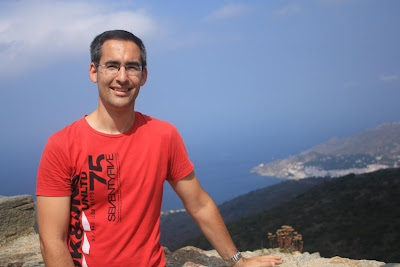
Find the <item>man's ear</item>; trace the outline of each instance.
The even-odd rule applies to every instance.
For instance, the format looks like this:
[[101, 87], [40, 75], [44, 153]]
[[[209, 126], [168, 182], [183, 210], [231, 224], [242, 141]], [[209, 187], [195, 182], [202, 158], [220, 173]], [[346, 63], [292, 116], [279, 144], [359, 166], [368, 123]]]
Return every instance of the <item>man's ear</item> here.
[[89, 76], [92, 81], [92, 82], [96, 83], [97, 81], [97, 70], [96, 65], [92, 62], [89, 67]]
[[146, 83], [147, 79], [148, 71], [147, 72], [147, 67], [145, 67], [142, 71], [140, 86], [142, 86]]

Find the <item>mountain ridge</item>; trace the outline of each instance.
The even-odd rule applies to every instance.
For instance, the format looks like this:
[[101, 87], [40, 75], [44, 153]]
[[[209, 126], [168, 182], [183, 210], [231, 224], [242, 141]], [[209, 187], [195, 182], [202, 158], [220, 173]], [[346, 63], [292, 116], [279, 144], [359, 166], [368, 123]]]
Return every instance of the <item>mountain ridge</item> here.
[[391, 122], [382, 124], [378, 126], [370, 128], [351, 136], [342, 138], [332, 138], [321, 144], [314, 146], [307, 150], [297, 155], [267, 163], [263, 163], [253, 168], [250, 172], [258, 174], [262, 176], [271, 176], [279, 178], [294, 179], [303, 179], [309, 177], [337, 177], [353, 173], [358, 174], [372, 172], [381, 169], [400, 167], [400, 122]]

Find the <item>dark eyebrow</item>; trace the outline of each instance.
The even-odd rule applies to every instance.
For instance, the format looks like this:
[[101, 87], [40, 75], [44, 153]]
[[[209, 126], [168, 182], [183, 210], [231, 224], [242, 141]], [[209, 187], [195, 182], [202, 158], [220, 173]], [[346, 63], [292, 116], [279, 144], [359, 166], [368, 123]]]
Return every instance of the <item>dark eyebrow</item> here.
[[110, 61], [107, 61], [103, 64], [106, 65], [111, 64], [116, 65], [120, 65], [120, 62], [118, 61], [112, 60], [108, 60]]
[[131, 62], [126, 62], [126, 64], [124, 65], [128, 66], [132, 66], [132, 65], [136, 66], [140, 66], [141, 64], [139, 62], [133, 61], [129, 61]]
[[[139, 62], [135, 61], [129, 61], [131, 62], [126, 62], [126, 64], [124, 65], [129, 66], [140, 66], [141, 64]], [[118, 61], [114, 60], [111, 60], [107, 61], [103, 64], [106, 65], [112, 64], [115, 65], [120, 65], [122, 64]]]

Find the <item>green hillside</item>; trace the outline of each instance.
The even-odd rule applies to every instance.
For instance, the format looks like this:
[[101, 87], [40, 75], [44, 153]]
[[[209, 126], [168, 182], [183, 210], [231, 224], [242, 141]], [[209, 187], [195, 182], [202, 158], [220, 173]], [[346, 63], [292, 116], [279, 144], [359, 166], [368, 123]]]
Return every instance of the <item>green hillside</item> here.
[[[297, 181], [289, 180], [261, 189], [255, 190], [235, 198], [222, 204], [218, 207], [223, 218], [226, 223], [230, 222], [266, 211], [288, 201], [305, 192], [314, 186], [323, 182], [325, 178], [310, 178]], [[201, 234], [200, 230], [190, 217], [186, 212], [179, 212], [170, 214], [166, 216], [161, 216], [160, 226], [161, 228], [161, 235], [160, 240], [161, 244], [173, 250], [184, 246], [188, 243], [186, 241]]]
[[[348, 175], [344, 177], [330, 179], [323, 183], [315, 186], [303, 194], [294, 198], [289, 201], [270, 210], [228, 224], [228, 228], [235, 242], [240, 250], [251, 250], [268, 246], [267, 232], [274, 232], [283, 225], [290, 225], [303, 235], [304, 245], [304, 251], [313, 252], [320, 252], [323, 257], [332, 257], [338, 255], [355, 259], [374, 259], [389, 262], [400, 262], [400, 254], [398, 247], [400, 240], [400, 169], [388, 169], [367, 174], [355, 175]], [[202, 236], [186, 243], [206, 249], [212, 248]]]

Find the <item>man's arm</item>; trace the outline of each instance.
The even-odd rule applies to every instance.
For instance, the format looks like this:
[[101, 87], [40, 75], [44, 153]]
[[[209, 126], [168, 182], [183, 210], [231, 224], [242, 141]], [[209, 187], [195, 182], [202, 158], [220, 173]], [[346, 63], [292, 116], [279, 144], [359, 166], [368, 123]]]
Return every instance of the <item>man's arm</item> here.
[[[189, 214], [197, 224], [211, 244], [218, 252], [224, 260], [230, 259], [238, 251], [231, 238], [216, 205], [209, 195], [205, 192], [199, 183], [194, 172], [193, 172], [186, 177], [178, 181], [171, 181], [169, 182], [171, 186], [181, 199], [185, 208]], [[279, 257], [264, 256], [245, 259], [245, 258], [240, 259], [234, 266], [273, 266], [282, 263]]]
[[74, 264], [67, 245], [67, 239], [69, 226], [70, 208], [70, 196], [64, 197], [51, 197], [37, 196], [37, 216], [41, 250], [45, 263], [47, 267], [73, 267]]

